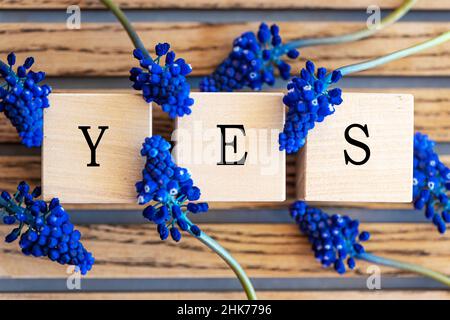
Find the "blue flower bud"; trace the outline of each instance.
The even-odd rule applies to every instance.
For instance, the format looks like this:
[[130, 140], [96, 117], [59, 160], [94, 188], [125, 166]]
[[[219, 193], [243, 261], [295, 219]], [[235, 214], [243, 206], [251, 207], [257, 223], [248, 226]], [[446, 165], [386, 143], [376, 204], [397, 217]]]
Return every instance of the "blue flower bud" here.
[[15, 217], [13, 216], [4, 216], [3, 219], [3, 223], [7, 225], [11, 225], [15, 223], [16, 221]]
[[170, 48], [170, 45], [167, 43], [160, 43], [155, 46], [155, 51], [157, 56], [162, 56], [166, 55]]
[[5, 242], [8, 243], [14, 242], [18, 237], [19, 235], [19, 229], [15, 229], [5, 237]]
[[12, 52], [8, 54], [7, 59], [9, 65], [11, 66], [15, 65], [16, 61], [16, 55]]
[[158, 232], [160, 236], [161, 240], [166, 240], [169, 234], [169, 229], [163, 224], [158, 224], [157, 229]]
[[181, 237], [181, 233], [179, 231], [176, 227], [174, 227], [170, 229], [170, 233], [173, 240], [177, 242], [180, 241]]
[[190, 228], [191, 232], [196, 236], [199, 237], [201, 235], [201, 231], [199, 227], [196, 225], [192, 225]]
[[146, 207], [143, 212], [143, 216], [147, 219], [151, 221], [152, 221], [156, 212], [156, 209], [154, 207], [150, 205], [151, 206]]
[[1, 196], [2, 199], [6, 201], [10, 201], [11, 199], [11, 195], [6, 191], [2, 191]]

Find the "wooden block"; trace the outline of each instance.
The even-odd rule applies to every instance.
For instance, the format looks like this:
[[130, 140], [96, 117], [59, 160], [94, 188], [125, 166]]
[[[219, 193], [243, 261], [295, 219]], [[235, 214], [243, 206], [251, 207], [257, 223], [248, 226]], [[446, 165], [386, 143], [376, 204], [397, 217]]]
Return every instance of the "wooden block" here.
[[56, 196], [64, 203], [136, 203], [136, 194], [134, 185], [140, 178], [145, 159], [139, 155], [142, 143], [146, 137], [151, 135], [151, 107], [145, 103], [140, 95], [128, 94], [52, 94], [51, 99], [51, 107], [45, 110], [44, 117], [44, 141], [42, 151], [42, 182], [44, 199], [48, 200]]
[[283, 127], [285, 110], [282, 100], [282, 93], [194, 93], [195, 104], [192, 109], [192, 115], [178, 119], [174, 136], [176, 143], [174, 154], [178, 164], [189, 169], [196, 184], [202, 191], [202, 200], [209, 201], [281, 201], [285, 200], [286, 176], [285, 153], [278, 150], [278, 136]]
[[297, 198], [309, 201], [347, 201], [370, 202], [411, 202], [412, 198], [414, 101], [413, 96], [404, 94], [348, 93], [343, 95], [343, 104], [337, 107], [335, 114], [327, 118], [309, 133], [307, 143], [299, 154], [297, 178]]

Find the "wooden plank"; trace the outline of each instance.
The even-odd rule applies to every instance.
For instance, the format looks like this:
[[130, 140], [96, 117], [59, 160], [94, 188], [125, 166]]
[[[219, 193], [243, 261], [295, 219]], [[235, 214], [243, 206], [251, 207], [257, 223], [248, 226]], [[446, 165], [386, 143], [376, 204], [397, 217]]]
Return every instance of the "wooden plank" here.
[[[366, 92], [389, 93], [405, 93], [414, 95], [415, 103], [415, 129], [424, 133], [429, 134], [431, 138], [439, 142], [450, 142], [450, 89], [430, 88], [391, 88], [387, 89], [381, 88], [377, 89], [357, 88], [343, 89], [347, 92]], [[174, 123], [168, 117], [159, 107], [153, 107], [153, 132], [163, 136], [167, 139], [169, 139], [174, 128]], [[18, 143], [19, 141], [17, 133], [3, 114], [0, 114], [0, 143]], [[107, 92], [133, 93], [131, 89], [113, 90]], [[75, 92], [80, 90], [64, 90], [65, 92]], [[63, 92], [56, 87], [54, 92]], [[94, 92], [92, 91], [83, 90], [83, 92]]]
[[[119, 0], [115, 2], [125, 9], [229, 9], [329, 9], [366, 9], [368, 6], [376, 4], [383, 8], [394, 8], [403, 2], [400, 0], [336, 0], [332, 1], [320, 0], [313, 1], [307, 0], [280, 0], [276, 1], [268, 0], [221, 0], [217, 1], [203, 0], [182, 1], [172, 0]], [[0, 4], [0, 9], [64, 9], [73, 4], [79, 5], [83, 9], [101, 9], [105, 7], [97, 0], [3, 0]], [[427, 1], [419, 1], [414, 7], [414, 9], [429, 10], [450, 9], [450, 5], [448, 1], [444, 0], [429, 0]]]
[[[99, 292], [92, 293], [78, 292], [72, 292], [70, 293], [0, 293], [0, 300], [68, 300], [72, 299], [81, 300], [166, 300], [245, 300], [246, 298], [243, 292], [117, 292], [113, 293]], [[450, 291], [436, 290], [430, 291], [422, 290], [412, 291], [384, 290], [348, 291], [345, 290], [341, 291], [257, 291], [258, 299], [267, 300], [361, 300], [370, 299], [383, 300], [450, 300]]]
[[[19, 62], [27, 55], [33, 55], [38, 63], [35, 68], [45, 70], [50, 76], [128, 76], [129, 69], [138, 64], [132, 57], [132, 45], [125, 32], [118, 23], [83, 23], [80, 30], [67, 29], [64, 23], [7, 23], [0, 26], [3, 43], [0, 53], [4, 56], [11, 51], [17, 51]], [[259, 25], [255, 22], [247, 23], [219, 24], [188, 22], [178, 23], [136, 23], [135, 26], [143, 41], [148, 47], [153, 48], [157, 42], [164, 41], [171, 43], [179, 56], [185, 58], [193, 67], [193, 75], [208, 75], [229, 53], [234, 38], [248, 30], [256, 31]], [[335, 68], [373, 58], [404, 48], [431, 38], [450, 29], [450, 22], [402, 22], [381, 31], [375, 36], [356, 43], [351, 43], [329, 47], [316, 47], [303, 49], [301, 58], [294, 65], [294, 71], [304, 66], [305, 58], [311, 59], [321, 66]], [[436, 76], [450, 76], [450, 59], [446, 59], [450, 50], [450, 42], [447, 43], [414, 56], [390, 63], [384, 66], [363, 72], [357, 75]], [[279, 23], [283, 37], [287, 41], [294, 38], [321, 37], [347, 33], [365, 27], [364, 24], [351, 22], [283, 22]], [[66, 39], [71, 39], [69, 44]]]
[[[161, 242], [153, 224], [137, 225], [92, 225], [79, 228], [83, 235], [82, 239], [87, 249], [93, 252], [96, 258], [96, 264], [88, 277], [93, 278], [211, 278], [218, 277], [223, 278], [234, 277], [233, 273], [222, 260], [196, 239], [186, 235], [179, 244], [169, 241]], [[228, 250], [242, 265], [250, 277], [287, 278], [335, 278], [340, 277], [331, 269], [323, 269], [313, 256], [310, 245], [305, 237], [300, 234], [295, 224], [205, 224], [200, 227]], [[372, 239], [365, 245], [368, 252], [385, 257], [418, 264], [450, 275], [450, 266], [447, 261], [450, 254], [450, 233], [439, 235], [431, 224], [377, 224], [363, 224], [360, 229], [372, 232]], [[17, 278], [66, 278], [66, 268], [54, 262], [25, 256], [20, 251], [17, 243], [8, 244], [2, 243], [0, 247], [0, 277]], [[413, 274], [381, 266], [381, 274], [385, 277], [409, 277]], [[368, 263], [358, 262], [356, 272], [350, 272], [341, 277], [367, 277]], [[0, 238], [4, 237], [11, 227], [0, 226]]]

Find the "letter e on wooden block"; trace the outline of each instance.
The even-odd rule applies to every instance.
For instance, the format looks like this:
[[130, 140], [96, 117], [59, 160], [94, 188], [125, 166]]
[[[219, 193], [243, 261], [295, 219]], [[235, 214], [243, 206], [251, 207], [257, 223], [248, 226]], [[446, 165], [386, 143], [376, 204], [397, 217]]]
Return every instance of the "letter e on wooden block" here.
[[346, 93], [343, 97], [343, 103], [336, 107], [335, 113], [316, 125], [309, 133], [306, 144], [300, 152], [297, 167], [297, 198], [309, 201], [343, 201], [374, 202], [412, 202], [414, 108], [413, 96], [404, 94]]
[[200, 188], [202, 193], [201, 200], [210, 201], [285, 201], [285, 153], [278, 150], [278, 136], [283, 127], [285, 111], [281, 93], [192, 93], [195, 102], [191, 115], [178, 119], [174, 139], [176, 143], [174, 155], [179, 166], [188, 168], [196, 185]]
[[136, 194], [134, 185], [141, 177], [145, 159], [140, 156], [140, 148], [145, 138], [151, 135], [151, 107], [137, 94], [89, 94], [76, 93], [72, 94], [51, 94], [51, 107], [45, 110], [44, 117], [44, 136], [42, 156], [42, 175], [43, 197], [47, 200], [57, 196], [63, 203], [136, 203]]

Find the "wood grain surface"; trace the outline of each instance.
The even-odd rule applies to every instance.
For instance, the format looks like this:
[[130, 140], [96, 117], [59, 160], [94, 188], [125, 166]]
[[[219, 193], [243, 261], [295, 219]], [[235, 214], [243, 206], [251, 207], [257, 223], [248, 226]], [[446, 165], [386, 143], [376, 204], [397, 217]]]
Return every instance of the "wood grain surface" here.
[[[160, 240], [155, 225], [144, 224], [142, 225], [94, 225], [78, 227], [83, 235], [82, 240], [86, 248], [94, 253], [97, 263], [87, 278], [147, 278], [151, 279], [184, 277], [195, 278], [234, 277], [233, 273], [221, 259], [196, 239], [187, 235], [178, 243]], [[340, 277], [331, 269], [325, 269], [315, 260], [307, 239], [300, 234], [295, 224], [202, 224], [201, 229], [215, 239], [235, 257], [251, 277], [284, 278], [310, 278], [321, 277], [325, 278]], [[450, 234], [439, 235], [432, 224], [367, 223], [361, 225], [360, 229], [370, 231], [373, 237], [365, 245], [367, 251], [380, 256], [418, 264], [450, 275], [450, 266], [447, 261], [450, 254]], [[2, 243], [0, 247], [0, 277], [17, 278], [65, 278], [67, 268], [51, 261], [24, 256], [20, 251], [17, 243], [8, 244]], [[381, 274], [385, 277], [404, 277], [415, 276], [410, 273], [381, 266]], [[356, 270], [341, 277], [351, 278], [367, 276], [366, 269], [370, 264], [358, 261]], [[0, 238], [3, 238], [11, 227], [0, 226]]]
[[[0, 34], [2, 38], [2, 45], [0, 49], [0, 56], [5, 57], [11, 50], [16, 52], [20, 61], [28, 55], [34, 56], [37, 62], [35, 67], [45, 71], [52, 76], [127, 76], [130, 68], [139, 64], [132, 57], [132, 45], [125, 32], [118, 23], [83, 23], [80, 30], [71, 30], [61, 23], [0, 23]], [[157, 43], [163, 40], [172, 44], [176, 53], [193, 66], [193, 75], [205, 75], [211, 73], [215, 68], [230, 52], [233, 39], [248, 30], [256, 31], [259, 23], [223, 23], [217, 24], [194, 22], [182, 22], [178, 23], [136, 23], [135, 27], [143, 41], [151, 49]], [[305, 59], [311, 59], [319, 65], [329, 68], [336, 68], [363, 61], [402, 49], [434, 37], [450, 29], [450, 22], [401, 22], [381, 31], [372, 37], [358, 42], [326, 47], [322, 46], [301, 49], [302, 55], [293, 65], [293, 70], [298, 71], [305, 63]], [[357, 74], [364, 75], [431, 76], [450, 76], [450, 59], [442, 59], [450, 53], [450, 42], [406, 58]], [[364, 28], [364, 24], [351, 22], [279, 22], [284, 41], [297, 38], [320, 37], [342, 34]]]

